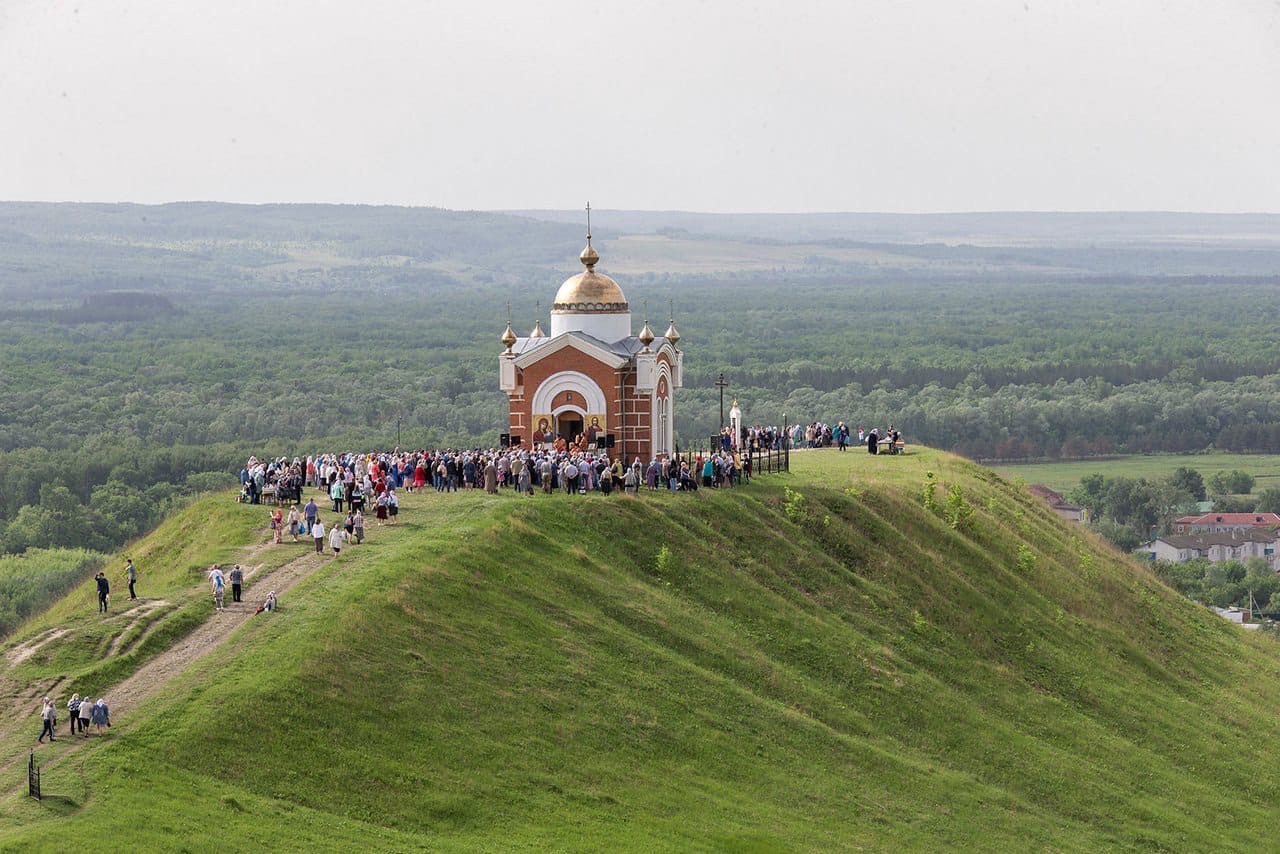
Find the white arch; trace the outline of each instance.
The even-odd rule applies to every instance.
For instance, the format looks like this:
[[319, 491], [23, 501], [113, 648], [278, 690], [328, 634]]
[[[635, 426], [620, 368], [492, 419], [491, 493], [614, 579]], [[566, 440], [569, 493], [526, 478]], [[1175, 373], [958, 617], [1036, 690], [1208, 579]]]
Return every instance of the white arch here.
[[[665, 361], [659, 360], [651, 400], [651, 453], [655, 456], [659, 454], [670, 454], [673, 449], [674, 417], [674, 387], [670, 373], [669, 367]], [[658, 391], [663, 377], [666, 381], [667, 396], [664, 401], [658, 397]]]
[[[604, 394], [597, 384], [587, 375], [577, 371], [561, 371], [549, 377], [539, 385], [533, 397], [531, 410], [534, 414], [551, 412], [552, 401], [560, 392], [571, 391], [579, 394], [583, 397], [584, 414], [591, 413], [608, 414], [607, 402]], [[578, 409], [575, 405], [569, 408]]]

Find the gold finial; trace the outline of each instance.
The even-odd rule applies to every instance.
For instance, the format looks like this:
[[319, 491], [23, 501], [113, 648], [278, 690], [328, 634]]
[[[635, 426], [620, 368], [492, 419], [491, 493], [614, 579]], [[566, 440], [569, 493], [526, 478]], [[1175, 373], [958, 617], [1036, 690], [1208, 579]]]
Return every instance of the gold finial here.
[[529, 337], [535, 339], [545, 338], [546, 334], [541, 326], [540, 315], [540, 299], [537, 303], [537, 307], [535, 317], [535, 323]]
[[511, 303], [507, 301], [508, 321], [506, 328], [501, 338], [502, 343], [504, 344], [508, 355], [512, 354], [512, 348], [517, 339], [517, 337], [513, 329], [511, 319]]
[[649, 352], [651, 343], [655, 340], [655, 336], [650, 327], [647, 315], [647, 299], [644, 304], [645, 310], [645, 319], [643, 327], [638, 337], [643, 346], [643, 352]]
[[587, 244], [580, 256], [580, 261], [587, 267], [588, 272], [594, 272], [593, 268], [599, 260], [599, 255], [592, 245], [592, 239], [590, 221], [590, 203], [588, 202], [586, 206], [587, 224]]
[[677, 345], [681, 337], [674, 324], [674, 316], [673, 301], [669, 301], [669, 325], [664, 336], [673, 347]]

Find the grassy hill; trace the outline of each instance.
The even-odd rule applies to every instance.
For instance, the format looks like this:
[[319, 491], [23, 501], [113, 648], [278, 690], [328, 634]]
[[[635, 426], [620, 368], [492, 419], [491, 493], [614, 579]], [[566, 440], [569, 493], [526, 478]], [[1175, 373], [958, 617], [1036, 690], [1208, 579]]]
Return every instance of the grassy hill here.
[[[1246, 634], [1161, 586], [1147, 571], [1067, 524], [995, 474], [954, 457], [924, 449], [901, 459], [821, 452], [795, 454], [795, 471], [731, 491], [603, 497], [411, 496], [398, 528], [372, 528], [369, 543], [320, 562], [296, 545], [262, 546], [264, 512], [209, 498], [170, 520], [130, 551], [144, 572], [140, 591], [164, 605], [97, 618], [86, 586], [12, 638], [0, 683], [14, 707], [1, 733], [0, 849], [63, 850], [70, 839], [157, 850], [532, 849], [688, 850], [1011, 849], [1264, 850], [1276, 816], [1280, 650], [1270, 638]], [[40, 746], [46, 801], [25, 798], [25, 755], [39, 729], [33, 698], [53, 693], [137, 691], [105, 738]], [[276, 615], [212, 617], [199, 570], [216, 559], [254, 566], [251, 603], [273, 585], [291, 584]], [[148, 670], [181, 646], [180, 638], [200, 640], [188, 667], [151, 679]], [[954, 530], [946, 517], [953, 484], [974, 515]], [[936, 473], [938, 510], [921, 506], [928, 471]]]

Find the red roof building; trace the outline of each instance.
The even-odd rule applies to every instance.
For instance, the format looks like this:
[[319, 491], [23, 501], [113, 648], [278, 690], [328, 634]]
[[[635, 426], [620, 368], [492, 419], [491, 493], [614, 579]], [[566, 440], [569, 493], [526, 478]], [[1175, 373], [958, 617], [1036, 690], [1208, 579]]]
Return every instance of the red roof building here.
[[1187, 516], [1177, 519], [1173, 525], [1174, 534], [1213, 533], [1227, 533], [1252, 529], [1272, 529], [1280, 527], [1280, 514], [1271, 512], [1261, 513], [1211, 513], [1195, 516]]

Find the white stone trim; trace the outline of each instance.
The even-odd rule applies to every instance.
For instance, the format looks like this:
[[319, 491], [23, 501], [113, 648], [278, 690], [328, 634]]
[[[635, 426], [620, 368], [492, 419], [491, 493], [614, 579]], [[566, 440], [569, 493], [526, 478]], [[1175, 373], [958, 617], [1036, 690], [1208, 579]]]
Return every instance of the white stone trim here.
[[627, 364], [629, 359], [594, 345], [570, 333], [555, 337], [517, 356], [514, 361], [516, 366], [523, 370], [542, 359], [567, 347], [572, 347], [615, 370]]
[[[651, 456], [668, 455], [673, 452], [674, 424], [674, 386], [666, 362], [658, 361], [651, 393]], [[658, 397], [659, 384], [664, 376], [666, 380], [667, 394], [664, 414], [662, 399]]]
[[584, 416], [590, 413], [609, 414], [605, 395], [596, 383], [587, 375], [577, 371], [561, 371], [549, 377], [539, 385], [533, 396], [531, 413], [535, 415], [552, 412], [551, 404], [556, 395], [564, 391], [574, 391], [582, 396], [586, 408], [581, 412]]

